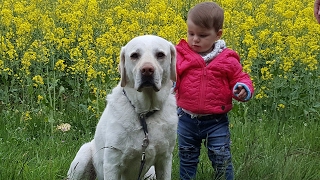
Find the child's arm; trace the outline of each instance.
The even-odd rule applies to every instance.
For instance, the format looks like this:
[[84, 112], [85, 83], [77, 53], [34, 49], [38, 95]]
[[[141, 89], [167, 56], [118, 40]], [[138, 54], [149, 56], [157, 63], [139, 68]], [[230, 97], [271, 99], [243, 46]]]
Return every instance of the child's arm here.
[[234, 54], [230, 53], [231, 55], [225, 60], [226, 64], [226, 68], [223, 68], [226, 70], [227, 78], [229, 82], [229, 87], [232, 91], [233, 95], [233, 98], [239, 101], [247, 101], [251, 99], [253, 95], [254, 91], [254, 89], [252, 81], [249, 75], [243, 71], [243, 68], [240, 62], [240, 58], [235, 52]]

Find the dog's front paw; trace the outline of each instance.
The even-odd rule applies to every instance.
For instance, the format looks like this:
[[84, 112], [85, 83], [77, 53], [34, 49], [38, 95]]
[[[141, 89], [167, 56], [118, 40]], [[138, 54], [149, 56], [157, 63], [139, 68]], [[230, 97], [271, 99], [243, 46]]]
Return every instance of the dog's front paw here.
[[144, 180], [156, 180], [156, 176], [154, 166], [152, 166], [144, 176]]

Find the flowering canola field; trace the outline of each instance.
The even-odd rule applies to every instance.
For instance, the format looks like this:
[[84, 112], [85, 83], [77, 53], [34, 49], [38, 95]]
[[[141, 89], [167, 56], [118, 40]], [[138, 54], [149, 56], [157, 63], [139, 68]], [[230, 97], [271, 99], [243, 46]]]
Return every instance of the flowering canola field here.
[[[182, 38], [186, 38], [186, 27], [185, 23], [187, 11], [194, 5], [201, 1], [145, 0], [138, 1], [132, 0], [123, 0], [119, 1], [111, 0], [50, 0], [46, 1], [38, 0], [2, 0], [0, 7], [0, 110], [15, 110], [23, 112], [22, 119], [28, 120], [40, 111], [50, 112], [55, 111], [62, 111], [73, 104], [81, 104], [89, 112], [98, 116], [102, 109], [101, 105], [106, 95], [119, 79], [117, 67], [121, 47], [135, 36], [146, 34], [154, 34], [165, 38], [175, 44]], [[274, 117], [296, 118], [302, 116], [317, 115], [319, 87], [320, 33], [320, 25], [317, 25], [313, 16], [313, 1], [307, 0], [294, 1], [284, 0], [248, 0], [244, 1], [236, 0], [220, 0], [216, 2], [221, 5], [225, 11], [224, 33], [222, 37], [226, 42], [227, 46], [237, 51], [240, 55], [244, 70], [250, 74], [254, 83], [256, 90], [253, 100], [246, 104], [253, 114], [271, 111]]]

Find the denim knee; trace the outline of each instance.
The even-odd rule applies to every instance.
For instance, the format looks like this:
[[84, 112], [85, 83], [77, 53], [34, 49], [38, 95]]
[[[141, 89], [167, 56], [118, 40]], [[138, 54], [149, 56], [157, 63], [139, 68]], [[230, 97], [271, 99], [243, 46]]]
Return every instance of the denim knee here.
[[194, 179], [196, 175], [197, 167], [197, 166], [199, 162], [200, 149], [195, 147], [189, 146], [191, 147], [183, 147], [179, 146], [179, 150], [180, 166], [180, 176], [181, 180], [187, 180]]
[[210, 160], [211, 160], [213, 168], [214, 168], [216, 176], [216, 179], [221, 179], [232, 180], [233, 178], [233, 169], [231, 153], [229, 145], [224, 145], [220, 147], [210, 148], [208, 148], [208, 155]]

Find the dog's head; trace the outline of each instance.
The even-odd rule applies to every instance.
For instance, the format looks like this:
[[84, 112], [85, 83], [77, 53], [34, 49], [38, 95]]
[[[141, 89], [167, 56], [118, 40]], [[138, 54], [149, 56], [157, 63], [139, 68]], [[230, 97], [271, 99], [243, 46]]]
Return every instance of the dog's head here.
[[176, 81], [176, 71], [175, 67], [176, 63], [176, 51], [174, 45], [168, 41], [160, 37], [152, 35], [145, 35], [143, 36], [139, 36], [134, 38], [121, 48], [119, 69], [121, 74], [121, 80], [120, 82], [122, 87], [129, 86], [139, 91], [145, 88], [152, 88], [156, 91], [160, 90], [162, 85], [167, 83], [171, 80]]

